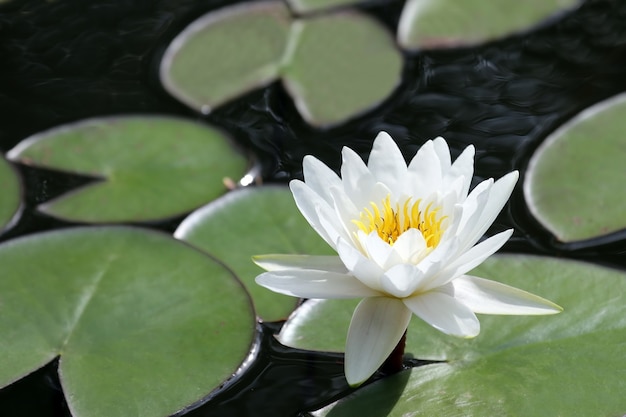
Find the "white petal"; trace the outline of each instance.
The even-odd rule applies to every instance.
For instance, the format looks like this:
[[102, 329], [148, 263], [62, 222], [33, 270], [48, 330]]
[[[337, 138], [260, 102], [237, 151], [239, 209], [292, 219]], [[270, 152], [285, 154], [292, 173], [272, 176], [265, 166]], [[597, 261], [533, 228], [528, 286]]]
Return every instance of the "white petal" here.
[[393, 194], [399, 194], [405, 181], [407, 170], [407, 166], [403, 156], [394, 140], [385, 132], [380, 132], [374, 141], [367, 165], [375, 180], [384, 184], [391, 189]]
[[345, 373], [348, 383], [352, 386], [359, 385], [369, 378], [384, 362], [394, 349], [402, 337], [410, 321], [411, 313], [401, 301], [384, 297], [368, 298], [361, 301], [353, 314], [349, 329], [346, 343], [345, 364]]
[[444, 187], [455, 181], [455, 178], [463, 178], [463, 185], [460, 190], [460, 195], [464, 197], [468, 195], [468, 191], [472, 180], [474, 168], [474, 159], [475, 151], [474, 146], [470, 145], [464, 149], [464, 150], [454, 162], [448, 172], [444, 174]]
[[256, 283], [273, 291], [279, 293], [302, 298], [313, 298], [344, 299], [377, 296], [379, 293], [362, 284], [359, 280], [350, 275], [327, 271], [307, 270], [279, 270], [281, 271], [266, 272], [256, 277]]
[[453, 279], [473, 269], [479, 265], [503, 246], [513, 233], [513, 229], [509, 229], [493, 236], [485, 240], [467, 251], [454, 260], [449, 264], [444, 266], [441, 272], [425, 286], [424, 290], [432, 289], [444, 285]]
[[393, 267], [384, 273], [384, 274], [381, 278], [382, 287], [386, 293], [394, 297], [401, 298], [405, 298], [412, 294], [421, 283], [425, 276], [424, 276], [423, 272], [414, 265], [405, 264], [401, 264]]
[[490, 188], [487, 200], [482, 208], [479, 208], [480, 216], [468, 231], [462, 238], [463, 242], [461, 250], [464, 250], [474, 245], [483, 235], [492, 224], [508, 200], [514, 188], [519, 176], [518, 171], [514, 171], [499, 179]]
[[369, 205], [370, 201], [367, 197], [367, 192], [373, 187], [376, 182], [373, 176], [361, 158], [350, 148], [344, 147], [342, 151], [342, 161], [341, 171], [342, 183], [346, 194], [354, 203], [356, 207], [361, 209]]
[[296, 204], [301, 213], [311, 226], [330, 246], [334, 248], [335, 242], [327, 232], [320, 221], [319, 207], [323, 205], [327, 207], [327, 211], [331, 211], [329, 204], [303, 182], [298, 180], [292, 180], [289, 185]]
[[497, 282], [473, 276], [464, 275], [451, 282], [454, 289], [454, 297], [476, 313], [483, 314], [524, 315], [538, 315], [555, 314], [563, 310], [562, 308], [548, 300], [525, 291]]
[[450, 151], [447, 143], [443, 137], [438, 137], [433, 140], [434, 149], [440, 161], [442, 170], [444, 174], [450, 169], [451, 165], [451, 160]]
[[426, 196], [431, 194], [436, 191], [441, 189], [442, 181], [442, 176], [441, 163], [434, 149], [434, 145], [432, 141], [428, 141], [421, 147], [411, 161], [408, 167], [409, 176], [413, 185], [410, 191], [410, 195], [418, 196]]
[[380, 284], [380, 278], [384, 272], [377, 264], [365, 256], [358, 250], [342, 239], [339, 239], [337, 246], [338, 253], [343, 263], [354, 276], [364, 284], [372, 289], [380, 291], [382, 288]]
[[402, 262], [402, 259], [398, 253], [394, 251], [391, 245], [381, 239], [376, 231], [371, 232], [369, 235], [365, 235], [365, 233], [359, 230], [358, 234], [360, 242], [370, 258], [383, 269], [387, 269], [394, 265]]
[[316, 158], [310, 155], [306, 155], [303, 160], [303, 172], [306, 184], [323, 199], [330, 203], [332, 202], [329, 190], [332, 187], [342, 187], [341, 180], [338, 175], [327, 166]]
[[403, 263], [411, 263], [415, 264], [424, 257], [427, 250], [427, 246], [422, 234], [417, 228], [411, 228], [400, 235], [391, 248], [397, 253], [401, 259]]
[[297, 269], [306, 269], [328, 271], [336, 272], [346, 274], [348, 270], [338, 256], [317, 256], [307, 255], [285, 254], [266, 254], [253, 256], [253, 261], [262, 268], [268, 271], [290, 270]]
[[414, 313], [423, 320], [435, 328], [447, 334], [466, 338], [478, 335], [480, 328], [480, 324], [476, 316], [470, 309], [450, 295], [437, 291], [431, 291], [409, 298], [403, 299], [404, 304]]

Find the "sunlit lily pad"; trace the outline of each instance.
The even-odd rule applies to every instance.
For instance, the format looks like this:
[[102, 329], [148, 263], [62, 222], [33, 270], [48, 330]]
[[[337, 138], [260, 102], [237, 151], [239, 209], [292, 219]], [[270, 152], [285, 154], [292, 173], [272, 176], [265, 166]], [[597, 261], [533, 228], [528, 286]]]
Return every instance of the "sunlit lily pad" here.
[[16, 216], [19, 210], [21, 203], [21, 186], [19, 178], [16, 172], [7, 162], [3, 157], [0, 157], [0, 232], [9, 225]]
[[293, 10], [299, 13], [317, 12], [319, 11], [331, 9], [338, 7], [345, 6], [352, 4], [356, 4], [362, 2], [362, 0], [286, 0], [287, 2]]
[[[564, 307], [564, 311], [556, 316], [500, 316], [480, 315], [482, 333], [474, 339], [461, 339], [444, 335], [416, 318], [412, 320], [407, 337], [406, 353], [420, 359], [443, 360], [450, 362], [414, 369], [407, 383], [408, 375], [387, 378], [361, 390], [352, 398], [323, 410], [319, 415], [403, 416], [410, 411], [423, 415], [512, 416], [561, 415], [619, 415], [626, 407], [626, 398], [614, 394], [626, 390], [624, 341], [626, 337], [626, 274], [620, 271], [580, 262], [520, 255], [504, 255], [491, 258], [471, 273], [494, 279], [551, 299]], [[294, 313], [281, 332], [280, 341], [286, 344], [304, 349], [342, 351], [354, 301], [323, 300], [314, 302], [307, 308], [307, 302]]]
[[283, 82], [293, 98], [300, 113], [312, 125], [329, 125], [337, 123], [368, 110], [386, 98], [399, 83], [403, 64], [402, 56], [395, 46], [393, 38], [381, 24], [366, 15], [355, 12], [344, 12], [295, 21], [291, 35], [295, 37], [293, 49], [285, 59], [286, 65], [283, 71]]
[[182, 239], [204, 250], [220, 259], [238, 275], [252, 296], [258, 316], [267, 321], [284, 320], [296, 305], [297, 299], [272, 292], [256, 284], [253, 279], [264, 270], [252, 263], [251, 257], [255, 255], [273, 253], [314, 254], [334, 254], [332, 250], [307, 223], [296, 207], [291, 193], [287, 187], [264, 187], [237, 190], [196, 211], [184, 220], [175, 233], [175, 237]]
[[585, 111], [542, 143], [530, 160], [523, 190], [530, 210], [539, 222], [563, 242], [576, 241], [600, 236], [626, 228], [626, 188], [624, 184], [626, 173], [624, 165], [626, 158], [626, 96], [622, 96], [597, 105]]
[[580, 0], [493, 0], [489, 1], [481, 0], [407, 0], [398, 25], [398, 41], [401, 46], [408, 49], [457, 46], [466, 44], [483, 42], [488, 39], [502, 37], [537, 24], [552, 15], [571, 6], [578, 4]]
[[214, 108], [253, 89], [267, 84], [276, 79], [283, 54], [287, 44], [291, 18], [284, 2], [270, 2], [248, 3], [224, 8], [205, 15], [195, 21], [176, 37], [164, 55], [161, 65], [161, 78], [166, 89], [177, 98], [188, 105], [204, 113], [208, 113]]
[[240, 284], [228, 270], [201, 252], [162, 234], [134, 228], [100, 227], [96, 228], [77, 228], [32, 235], [0, 244], [0, 386], [5, 386], [38, 368], [60, 354], [59, 373], [66, 399], [73, 415], [86, 417], [131, 416], [167, 416], [207, 395], [235, 372], [249, 352], [255, 331], [255, 319], [248, 296]]
[[223, 177], [239, 178], [245, 171], [247, 160], [234, 149], [225, 136], [214, 128], [176, 118], [149, 116], [126, 116], [90, 119], [41, 132], [23, 141], [7, 154], [10, 159], [25, 164], [90, 176], [100, 180], [47, 202], [38, 207], [42, 212], [56, 217], [84, 222], [148, 221], [176, 216], [192, 210], [210, 201], [224, 192]]
[[[280, 78], [304, 119], [314, 126], [332, 125], [363, 113], [383, 101], [400, 81], [403, 59], [387, 29], [371, 17], [355, 11], [313, 16], [309, 18], [293, 18], [283, 2], [261, 2], [254, 4], [247, 3], [213, 11], [194, 22], [175, 39], [165, 53], [161, 66], [161, 78], [167, 90], [177, 98], [194, 109], [205, 114], [217, 106]], [[312, 7], [320, 7], [330, 3], [324, 2]]]

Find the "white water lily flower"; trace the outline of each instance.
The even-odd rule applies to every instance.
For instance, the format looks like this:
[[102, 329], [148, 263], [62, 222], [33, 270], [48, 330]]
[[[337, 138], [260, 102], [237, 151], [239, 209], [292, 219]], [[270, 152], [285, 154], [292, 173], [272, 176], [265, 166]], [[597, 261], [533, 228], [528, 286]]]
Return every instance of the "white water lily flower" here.
[[466, 274], [499, 249], [512, 234], [512, 230], [504, 231], [476, 244], [490, 226], [508, 199], [518, 178], [517, 170], [497, 180], [485, 180], [468, 193], [473, 173], [474, 147], [469, 145], [452, 164], [448, 146], [443, 137], [428, 141], [419, 150], [408, 166], [396, 144], [388, 134], [381, 132], [374, 142], [367, 166], [353, 150], [344, 147], [342, 154], [341, 178], [316, 158], [307, 155], [303, 162], [304, 182], [295, 179], [289, 184], [299, 210], [322, 238], [337, 251], [338, 256], [266, 255], [255, 257], [255, 262], [268, 271], [258, 276], [255, 282], [273, 291], [302, 298], [363, 298], [353, 314], [348, 333], [345, 351], [345, 375], [351, 386], [359, 385], [372, 375], [391, 353], [403, 335], [413, 314], [444, 333], [462, 337], [475, 337], [481, 327], [475, 314], [552, 314], [561, 311], [560, 307], [545, 299], [506, 285]]

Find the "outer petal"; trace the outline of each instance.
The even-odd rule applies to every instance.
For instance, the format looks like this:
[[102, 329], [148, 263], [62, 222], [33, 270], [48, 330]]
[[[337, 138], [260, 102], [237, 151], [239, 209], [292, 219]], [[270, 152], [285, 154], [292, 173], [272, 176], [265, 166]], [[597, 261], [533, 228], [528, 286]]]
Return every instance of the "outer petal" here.
[[331, 237], [322, 225], [320, 218], [320, 207], [324, 207], [324, 211], [330, 215], [332, 212], [329, 204], [303, 182], [298, 180], [292, 180], [289, 185], [296, 204], [302, 214], [312, 227], [330, 246], [334, 248], [335, 241]]
[[393, 267], [387, 271], [385, 273], [381, 278], [381, 283], [384, 290], [393, 297], [402, 298], [410, 296], [421, 284], [425, 277], [424, 273], [414, 265], [405, 264], [401, 264]]
[[477, 277], [465, 275], [458, 278], [451, 282], [454, 292], [454, 297], [476, 313], [485, 314], [520, 315], [538, 315], [555, 314], [562, 311], [561, 307], [543, 298], [522, 290], [497, 282]]
[[344, 147], [342, 151], [342, 161], [341, 172], [342, 182], [345, 192], [357, 208], [363, 208], [369, 205], [369, 201], [367, 197], [367, 191], [371, 189], [376, 182], [373, 176], [361, 158], [350, 148]]
[[482, 236], [492, 224], [508, 200], [514, 188], [519, 176], [518, 171], [514, 171], [504, 176], [494, 183], [490, 189], [487, 201], [480, 211], [480, 218], [473, 224], [469, 225], [462, 237], [464, 244], [460, 250], [464, 250], [474, 245]]
[[330, 187], [341, 187], [341, 180], [338, 175], [327, 166], [316, 158], [310, 155], [306, 155], [303, 160], [303, 172], [306, 184], [316, 193], [330, 204], [332, 201], [329, 191]]
[[287, 270], [268, 272], [262, 274], [256, 277], [256, 283], [278, 293], [303, 298], [347, 299], [351, 298], [370, 297], [380, 295], [379, 293], [366, 286], [350, 275], [327, 271], [309, 270], [298, 269], [300, 270]]
[[431, 291], [413, 297], [404, 299], [403, 302], [410, 310], [423, 320], [438, 330], [450, 335], [469, 338], [478, 335], [480, 330], [480, 324], [474, 313], [462, 303], [451, 296], [442, 292], [436, 291]]
[[451, 165], [451, 160], [450, 151], [447, 143], [443, 137], [439, 136], [433, 140], [434, 149], [440, 161], [441, 165], [442, 172], [444, 175], [450, 169]]
[[368, 167], [377, 182], [381, 182], [391, 189], [393, 194], [398, 194], [400, 193], [406, 177], [407, 171], [407, 166], [403, 156], [394, 140], [385, 132], [380, 132], [374, 141], [372, 150], [369, 157], [368, 163]]
[[345, 373], [348, 383], [352, 386], [359, 385], [369, 378], [383, 363], [396, 346], [408, 326], [411, 316], [411, 311], [407, 309], [401, 301], [391, 298], [378, 297], [374, 298], [367, 298], [361, 301], [353, 314], [349, 329], [346, 343], [345, 364]]
[[433, 141], [428, 141], [419, 149], [414, 157], [409, 164], [408, 168], [408, 172], [412, 185], [408, 185], [408, 194], [415, 196], [428, 196], [441, 188], [442, 180], [442, 174], [441, 163], [435, 151]]
[[306, 255], [284, 254], [265, 254], [261, 255], [253, 256], [253, 261], [262, 268], [268, 271], [290, 270], [301, 269], [305, 269], [336, 272], [346, 274], [348, 270], [338, 256], [318, 256]]
[[447, 185], [459, 178], [464, 178], [463, 187], [461, 187], [459, 195], [465, 198], [468, 194], [469, 189], [473, 175], [474, 167], [474, 159], [475, 151], [474, 146], [470, 145], [464, 149], [464, 150], [456, 159], [447, 173], [444, 173], [444, 183], [443, 187], [447, 189]]
[[510, 229], [497, 234], [485, 240], [479, 244], [473, 247], [452, 261], [449, 265], [445, 265], [440, 273], [435, 276], [424, 288], [424, 290], [432, 289], [444, 285], [453, 279], [471, 270], [479, 265], [503, 246], [513, 233], [513, 229]]

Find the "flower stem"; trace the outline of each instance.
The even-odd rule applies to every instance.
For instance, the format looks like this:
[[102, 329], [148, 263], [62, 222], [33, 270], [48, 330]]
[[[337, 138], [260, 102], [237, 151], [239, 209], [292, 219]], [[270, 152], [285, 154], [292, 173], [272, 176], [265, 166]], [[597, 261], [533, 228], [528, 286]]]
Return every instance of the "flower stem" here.
[[403, 370], [403, 357], [405, 349], [406, 341], [406, 330], [403, 335], [394, 349], [386, 360], [381, 367], [381, 370], [383, 373], [388, 375], [396, 373]]

